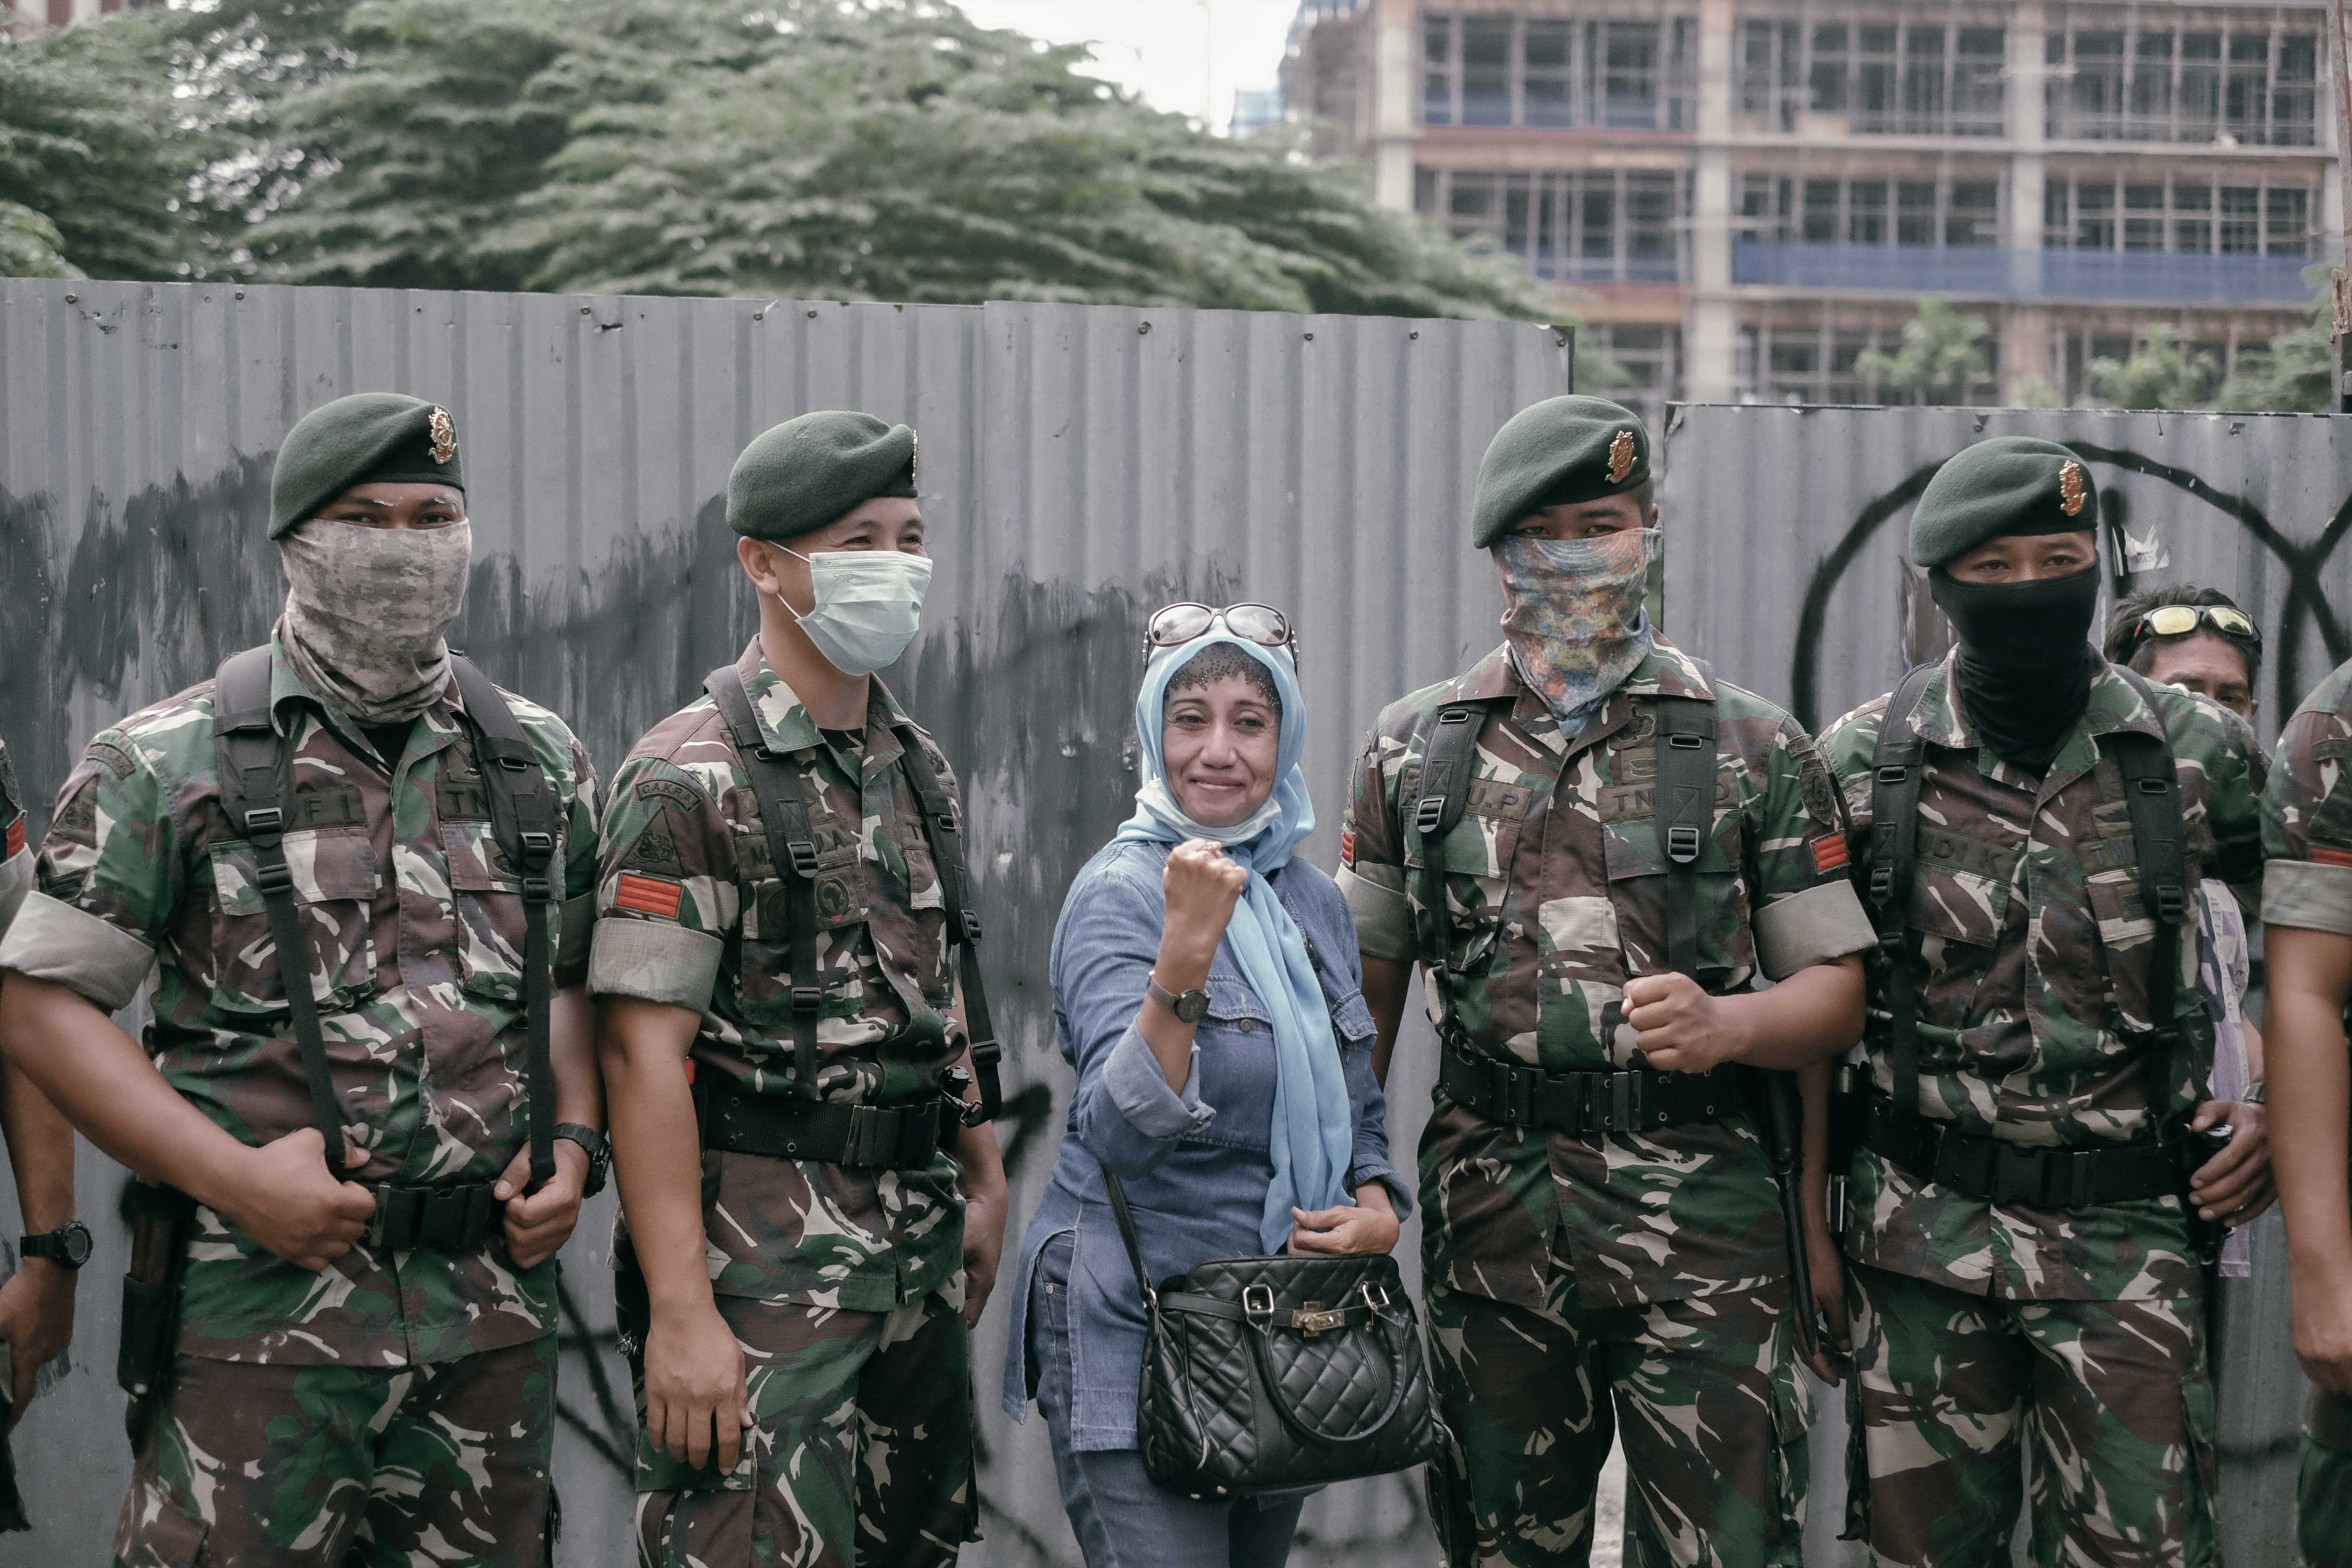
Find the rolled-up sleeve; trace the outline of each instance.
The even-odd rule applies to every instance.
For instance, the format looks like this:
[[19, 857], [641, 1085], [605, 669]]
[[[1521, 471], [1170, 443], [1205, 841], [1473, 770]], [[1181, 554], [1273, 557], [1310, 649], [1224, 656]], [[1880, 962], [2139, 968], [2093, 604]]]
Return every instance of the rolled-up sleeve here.
[[172, 795], [143, 748], [119, 730], [110, 729], [95, 737], [60, 791], [58, 807], [33, 865], [37, 886], [26, 894], [0, 944], [0, 967], [65, 986], [110, 1014], [129, 1005], [153, 968], [168, 920], [181, 896], [183, 879], [179, 827], [168, 803]]
[[1147, 888], [1115, 864], [1097, 868], [1073, 887], [1058, 925], [1052, 963], [1053, 994], [1078, 1078], [1071, 1120], [1078, 1139], [1105, 1166], [1124, 1177], [1139, 1176], [1158, 1165], [1181, 1138], [1199, 1134], [1212, 1123], [1216, 1112], [1198, 1097], [1197, 1058], [1181, 1090], [1172, 1089], [1137, 1023], [1160, 942], [1165, 910], [1156, 889]]
[[602, 818], [594, 910], [587, 970], [587, 987], [593, 995], [624, 995], [699, 1013], [707, 1011], [718, 980], [726, 935], [737, 920], [740, 901], [730, 826], [693, 776], [660, 759], [632, 758], [617, 773]]

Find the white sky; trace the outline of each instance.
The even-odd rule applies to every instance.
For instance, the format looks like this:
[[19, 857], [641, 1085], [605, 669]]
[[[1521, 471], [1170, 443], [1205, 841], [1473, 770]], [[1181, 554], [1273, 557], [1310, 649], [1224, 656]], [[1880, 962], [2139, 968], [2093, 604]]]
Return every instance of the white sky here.
[[1055, 43], [1093, 43], [1099, 75], [1136, 89], [1156, 108], [1207, 119], [1220, 132], [1231, 118], [1234, 90], [1274, 87], [1297, 0], [958, 0], [962, 11], [984, 26], [1013, 27]]

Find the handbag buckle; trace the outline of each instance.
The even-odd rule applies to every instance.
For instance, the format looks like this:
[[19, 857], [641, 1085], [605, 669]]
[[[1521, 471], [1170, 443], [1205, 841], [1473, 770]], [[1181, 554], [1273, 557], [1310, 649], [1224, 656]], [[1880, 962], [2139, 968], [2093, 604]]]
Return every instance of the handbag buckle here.
[[1367, 1279], [1360, 1284], [1360, 1289], [1368, 1308], [1376, 1315], [1384, 1313], [1390, 1305], [1390, 1298], [1383, 1285]]
[[1242, 1304], [1245, 1316], [1255, 1321], [1271, 1321], [1275, 1310], [1275, 1295], [1270, 1287], [1261, 1284], [1245, 1286], [1242, 1292]]
[[1346, 1315], [1345, 1308], [1324, 1310], [1319, 1302], [1310, 1300], [1292, 1314], [1292, 1327], [1309, 1337], [1344, 1325]]

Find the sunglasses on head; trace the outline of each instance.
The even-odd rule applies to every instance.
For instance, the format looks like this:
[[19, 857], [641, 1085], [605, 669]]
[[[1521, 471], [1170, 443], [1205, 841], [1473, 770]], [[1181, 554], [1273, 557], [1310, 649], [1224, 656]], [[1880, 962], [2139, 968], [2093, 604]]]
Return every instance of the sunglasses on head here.
[[1288, 650], [1295, 665], [1297, 658], [1297, 642], [1290, 623], [1282, 612], [1264, 604], [1242, 603], [1221, 608], [1186, 601], [1168, 605], [1154, 613], [1147, 624], [1144, 652], [1147, 659], [1157, 650], [1181, 646], [1206, 635], [1221, 622], [1233, 636], [1259, 646]]
[[2253, 622], [2242, 612], [2230, 606], [2174, 605], [2157, 607], [2142, 614], [2135, 623], [2134, 642], [2136, 647], [2152, 637], [2175, 637], [2190, 635], [2208, 623], [2224, 637], [2246, 641], [2259, 647], [2263, 637]]

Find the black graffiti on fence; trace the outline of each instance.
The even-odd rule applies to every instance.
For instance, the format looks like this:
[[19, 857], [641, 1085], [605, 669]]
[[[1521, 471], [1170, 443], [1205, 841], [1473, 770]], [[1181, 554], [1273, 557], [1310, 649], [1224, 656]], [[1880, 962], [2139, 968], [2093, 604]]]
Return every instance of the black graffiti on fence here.
[[[2162, 480], [2225, 514], [2277, 559], [2286, 573], [2287, 589], [2277, 624], [2264, 641], [2271, 652], [2275, 712], [2289, 712], [2305, 693], [2299, 647], [2307, 624], [2315, 626], [2332, 663], [2352, 657], [2352, 641], [2325, 593], [2322, 571], [2352, 523], [2352, 495], [2337, 507], [2317, 539], [2305, 546], [2289, 539], [2250, 498], [2217, 489], [2193, 472], [2134, 451], [2074, 440], [2066, 444], [2086, 459]], [[1815, 563], [1801, 606], [1791, 675], [1792, 710], [1807, 730], [1817, 730], [1825, 717], [1820, 710], [1820, 657], [1832, 595], [1868, 542], [1888, 521], [1916, 501], [1946, 458], [1921, 467], [1865, 504], [1836, 544]], [[2101, 507], [2112, 539], [2129, 514], [2119, 492], [2106, 492], [2113, 498]]]

